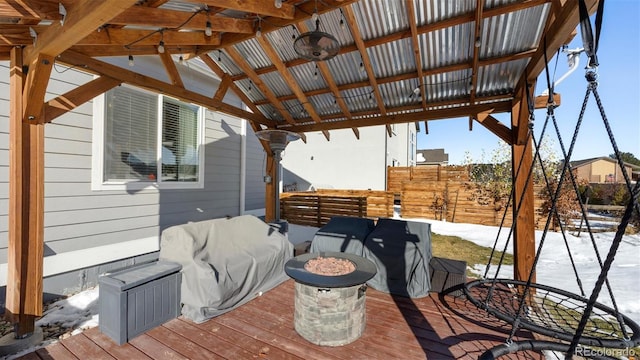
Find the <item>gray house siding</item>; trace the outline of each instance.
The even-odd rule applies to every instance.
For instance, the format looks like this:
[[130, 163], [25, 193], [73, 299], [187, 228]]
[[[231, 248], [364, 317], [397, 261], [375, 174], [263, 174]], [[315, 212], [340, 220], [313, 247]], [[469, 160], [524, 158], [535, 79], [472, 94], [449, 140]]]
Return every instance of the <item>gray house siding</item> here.
[[[94, 112], [93, 103], [87, 103], [45, 125], [45, 267], [45, 289], [48, 277], [79, 279], [85, 284], [88, 274], [97, 274], [102, 269], [135, 262], [135, 256], [141, 256], [143, 260], [153, 259], [162, 230], [172, 225], [239, 214], [241, 210], [241, 168], [242, 120], [207, 110], [205, 116], [204, 187], [196, 189], [152, 189], [92, 190], [92, 139]], [[6, 284], [8, 228], [8, 206], [9, 82], [8, 64], [0, 61], [0, 287]], [[53, 71], [46, 99], [53, 98], [91, 80], [92, 76], [75, 70]], [[247, 165], [247, 173], [257, 171]], [[254, 205], [253, 195], [246, 198]], [[78, 288], [70, 284], [69, 289]]]

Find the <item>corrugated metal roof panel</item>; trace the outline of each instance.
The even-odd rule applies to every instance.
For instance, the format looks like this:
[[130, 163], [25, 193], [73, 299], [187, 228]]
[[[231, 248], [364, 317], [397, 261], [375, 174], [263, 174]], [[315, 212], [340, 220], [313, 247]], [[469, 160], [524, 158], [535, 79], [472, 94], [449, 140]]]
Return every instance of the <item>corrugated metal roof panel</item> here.
[[[353, 45], [354, 41], [346, 21], [341, 11], [338, 9], [320, 15], [320, 25], [319, 30], [331, 34], [337, 39], [341, 46]], [[310, 20], [306, 20], [304, 23], [309, 30], [310, 31], [315, 30], [316, 24]]]
[[252, 102], [261, 101], [266, 98], [262, 92], [256, 87], [250, 79], [243, 79], [235, 82], [235, 83], [246, 95]]
[[414, 103], [416, 100], [420, 101], [419, 97], [414, 95], [413, 90], [416, 86], [412, 84], [412, 80], [405, 80], [397, 82], [387, 83], [379, 85], [379, 90], [385, 102], [385, 107], [398, 107]]
[[505, 94], [512, 91], [515, 87], [520, 76], [528, 64], [528, 59], [522, 59], [513, 61], [498, 63], [481, 67], [479, 68], [477, 85], [476, 89], [479, 96], [491, 96]]
[[425, 95], [428, 103], [438, 102], [450, 99], [460, 98], [469, 94], [469, 85], [471, 81], [471, 69], [462, 70], [426, 76], [425, 76], [423, 81], [424, 97]]
[[360, 55], [357, 51], [355, 51], [348, 53], [339, 55], [328, 61], [327, 64], [333, 76], [335, 83], [338, 85], [367, 80], [367, 75], [363, 67], [361, 71], [360, 64], [362, 63], [362, 59]]
[[341, 113], [341, 108], [335, 103], [335, 97], [331, 94], [322, 94], [315, 96], [309, 97], [310, 102], [320, 116], [327, 116], [336, 114]]
[[383, 78], [404, 73], [416, 71], [416, 67], [412, 41], [409, 37], [401, 40], [391, 42], [366, 49], [370, 60], [372, 67], [377, 78]]
[[377, 109], [377, 107], [373, 90], [370, 86], [369, 86], [341, 91], [341, 96], [347, 105], [350, 112], [356, 112]]
[[209, 52], [210, 57], [217, 63], [224, 72], [232, 76], [238, 75], [243, 73], [242, 71], [236, 64], [228, 55], [225, 50], [219, 50], [215, 51]]
[[435, 22], [465, 14], [474, 13], [477, 0], [459, 0], [442, 2], [429, 0], [416, 0], [414, 3], [414, 7], [416, 15], [416, 22], [417, 26], [435, 23]]
[[253, 69], [260, 69], [271, 65], [272, 64], [270, 60], [266, 55], [260, 45], [254, 38], [250, 39], [234, 45], [235, 48], [240, 54], [249, 64]]
[[386, 35], [409, 28], [405, 1], [391, 0], [362, 0], [352, 5], [357, 23], [361, 33], [360, 35], [364, 41], [374, 38]]
[[316, 66], [315, 62], [310, 62], [304, 64], [293, 67], [288, 68], [288, 70], [296, 80], [296, 81], [303, 91], [309, 91], [321, 89], [328, 87], [320, 71]]
[[420, 47], [423, 69], [432, 69], [454, 64], [458, 64], [468, 62], [473, 55], [473, 35], [474, 27], [473, 23], [466, 23], [443, 29], [422, 34], [418, 36]]
[[481, 36], [482, 45], [481, 48], [481, 57], [486, 58], [506, 55], [521, 52], [535, 48], [539, 42], [545, 25], [543, 21], [536, 23], [529, 20], [539, 18], [545, 20], [549, 10], [549, 4], [543, 5], [525, 9], [511, 13], [495, 16], [484, 20], [482, 25]]
[[289, 85], [285, 81], [283, 77], [281, 76], [279, 72], [275, 71], [264, 74], [259, 75], [260, 78], [265, 85], [270, 88], [273, 93], [278, 97], [287, 95], [291, 95], [293, 93]]
[[293, 43], [295, 39], [298, 35], [298, 31], [290, 26], [287, 26], [282, 28], [264, 35], [272, 46], [278, 55], [280, 59], [284, 62], [299, 58], [298, 54], [294, 51]]

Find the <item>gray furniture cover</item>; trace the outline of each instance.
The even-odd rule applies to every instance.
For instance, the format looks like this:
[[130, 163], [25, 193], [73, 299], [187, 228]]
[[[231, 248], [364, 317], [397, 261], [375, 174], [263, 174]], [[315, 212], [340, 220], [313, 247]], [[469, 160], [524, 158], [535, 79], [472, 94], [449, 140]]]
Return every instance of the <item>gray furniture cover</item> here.
[[171, 261], [182, 264], [182, 282], [181, 289], [182, 315], [198, 323], [231, 310], [247, 302], [262, 292], [266, 292], [289, 278], [284, 271], [284, 265], [293, 255], [293, 246], [284, 235], [255, 216], [247, 215], [227, 219], [225, 218], [190, 223], [171, 227], [162, 231], [159, 259]]
[[366, 238], [373, 229], [375, 225], [373, 220], [365, 218], [337, 216], [331, 218], [328, 223], [317, 231], [312, 241], [310, 249], [310, 253], [329, 252], [340, 252], [349, 253], [362, 256], [363, 244]]
[[377, 290], [393, 294], [417, 298], [427, 296], [430, 290], [429, 262], [432, 256], [431, 251], [431, 238], [430, 223], [380, 218], [377, 223], [375, 228], [369, 235], [365, 241], [363, 256], [376, 264], [377, 273], [367, 284]]

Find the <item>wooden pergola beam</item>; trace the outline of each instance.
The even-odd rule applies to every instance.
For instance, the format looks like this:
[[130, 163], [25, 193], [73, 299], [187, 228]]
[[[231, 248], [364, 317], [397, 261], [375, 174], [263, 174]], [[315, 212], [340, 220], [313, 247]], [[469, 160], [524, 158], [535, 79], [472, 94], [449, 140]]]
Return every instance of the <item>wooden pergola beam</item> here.
[[419, 121], [426, 121], [439, 120], [467, 116], [471, 113], [475, 114], [484, 112], [495, 113], [508, 112], [511, 108], [511, 101], [495, 102], [497, 103], [471, 105], [462, 107], [443, 109], [431, 109], [423, 111], [393, 114], [384, 116], [374, 117], [356, 118], [349, 120], [326, 122], [315, 124], [296, 125], [292, 126], [284, 125], [277, 127], [279, 128], [299, 133], [305, 132], [327, 130], [333, 130], [354, 127], [363, 127], [390, 124], [395, 124]]
[[25, 63], [31, 63], [38, 57], [42, 55], [56, 56], [77, 43], [114, 17], [118, 15], [135, 4], [138, 0], [106, 0], [97, 2], [89, 0], [79, 0], [74, 3], [73, 8], [67, 9], [68, 13], [63, 23], [60, 21], [54, 21], [42, 34], [38, 34], [34, 45], [28, 46], [25, 50]]
[[[264, 37], [257, 37], [256, 39], [269, 59], [278, 69], [279, 73], [283, 78], [285, 82], [296, 96], [298, 101], [302, 104], [303, 108], [316, 123], [320, 123], [321, 120], [315, 109], [310, 102], [287, 67], [283, 64], [274, 48], [272, 46]], [[328, 142], [331, 139], [328, 131], [324, 130], [322, 132]]]

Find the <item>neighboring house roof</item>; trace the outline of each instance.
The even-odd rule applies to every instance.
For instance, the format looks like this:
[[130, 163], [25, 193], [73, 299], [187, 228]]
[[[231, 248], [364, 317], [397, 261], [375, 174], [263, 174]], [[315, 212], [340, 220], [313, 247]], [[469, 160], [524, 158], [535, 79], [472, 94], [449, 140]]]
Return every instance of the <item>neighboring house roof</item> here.
[[423, 150], [417, 150], [417, 164], [447, 164], [448, 162], [449, 155], [443, 151], [445, 149], [427, 149]]

